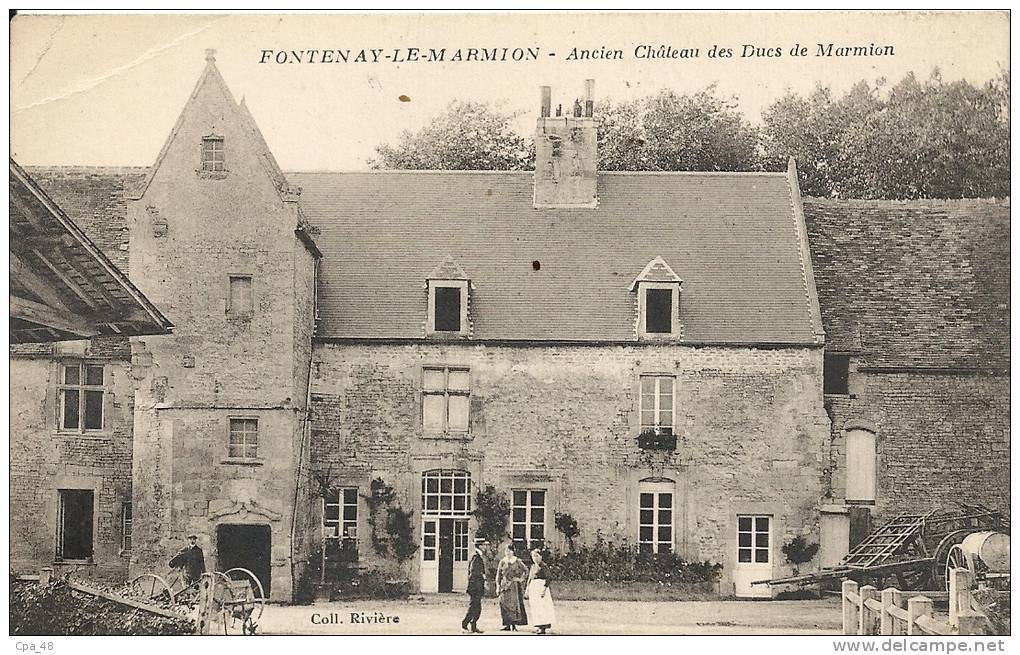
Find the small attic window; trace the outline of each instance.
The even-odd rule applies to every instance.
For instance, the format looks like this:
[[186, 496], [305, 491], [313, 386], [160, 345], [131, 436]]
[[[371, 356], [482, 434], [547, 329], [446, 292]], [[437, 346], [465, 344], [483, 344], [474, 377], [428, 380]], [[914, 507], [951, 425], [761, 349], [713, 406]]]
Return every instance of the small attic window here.
[[461, 318], [460, 314], [461, 302], [461, 289], [454, 287], [437, 286], [435, 293], [435, 331], [461, 331]]
[[664, 288], [646, 288], [645, 293], [645, 329], [646, 333], [667, 334], [672, 333], [672, 289]]
[[470, 326], [468, 315], [468, 294], [471, 284], [468, 275], [457, 265], [452, 256], [448, 255], [426, 278], [428, 295], [427, 299], [426, 335], [440, 337], [446, 336], [461, 337], [469, 336]]
[[428, 334], [435, 334], [462, 335], [467, 333], [467, 302], [468, 280], [429, 280]]
[[638, 316], [637, 335], [639, 339], [673, 339], [681, 337], [681, 328], [679, 320], [679, 304], [682, 281], [660, 256], [649, 262], [628, 288], [634, 293], [636, 290]]
[[201, 165], [201, 170], [209, 172], [225, 172], [225, 159], [224, 138], [216, 136], [211, 136], [202, 138]]

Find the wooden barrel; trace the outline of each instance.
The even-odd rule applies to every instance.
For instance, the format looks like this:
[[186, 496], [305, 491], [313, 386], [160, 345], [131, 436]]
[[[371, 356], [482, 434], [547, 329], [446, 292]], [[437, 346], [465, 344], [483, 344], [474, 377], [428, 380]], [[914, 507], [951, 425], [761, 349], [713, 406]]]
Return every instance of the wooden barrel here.
[[966, 536], [961, 545], [966, 552], [973, 554], [975, 560], [982, 562], [991, 572], [1008, 572], [1010, 568], [1010, 537], [1006, 534], [988, 531], [974, 532]]

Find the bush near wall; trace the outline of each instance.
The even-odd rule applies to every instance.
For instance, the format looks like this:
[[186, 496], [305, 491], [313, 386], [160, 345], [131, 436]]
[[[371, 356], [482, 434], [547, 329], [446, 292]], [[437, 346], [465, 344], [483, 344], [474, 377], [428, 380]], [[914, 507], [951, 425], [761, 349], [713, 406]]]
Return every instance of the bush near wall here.
[[[323, 554], [321, 546], [310, 555], [299, 579], [295, 601], [299, 604], [310, 604], [323, 591], [329, 599], [406, 599], [409, 594], [409, 585], [404, 571], [399, 564], [388, 561], [376, 567], [360, 566], [358, 562], [356, 549], [349, 549], [332, 540], [326, 543], [325, 564], [325, 575], [322, 574]], [[325, 588], [320, 592], [320, 581], [324, 581]]]
[[20, 581], [12, 574], [10, 585], [10, 635], [120, 636], [128, 635], [166, 636], [194, 634], [193, 621], [184, 617], [177, 619], [151, 614], [102, 598], [74, 590], [64, 581], [58, 579], [43, 587], [32, 581]]
[[689, 562], [675, 553], [651, 553], [641, 552], [638, 546], [625, 543], [618, 544], [605, 540], [599, 535], [594, 543], [582, 545], [573, 552], [545, 554], [545, 560], [550, 569], [554, 581], [569, 581], [580, 580], [613, 583], [630, 583], [689, 584], [715, 582], [722, 572], [722, 564], [707, 562]]

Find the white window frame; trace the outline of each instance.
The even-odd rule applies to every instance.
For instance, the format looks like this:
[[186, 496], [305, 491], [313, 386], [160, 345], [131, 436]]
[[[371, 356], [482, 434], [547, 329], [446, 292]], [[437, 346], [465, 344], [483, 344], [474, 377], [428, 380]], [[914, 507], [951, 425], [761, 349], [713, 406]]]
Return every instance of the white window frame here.
[[[680, 337], [679, 320], [679, 304], [680, 284], [676, 282], [662, 282], [640, 281], [638, 285], [638, 298], [639, 310], [638, 333], [641, 339], [676, 339]], [[671, 290], [671, 329], [670, 333], [647, 332], [647, 291], [651, 289], [664, 289]]]
[[[542, 488], [513, 488], [511, 492], [511, 541], [517, 543], [521, 541], [516, 535], [518, 526], [523, 526], [525, 536], [523, 540], [525, 547], [530, 548], [537, 547], [531, 545], [538, 540], [542, 546], [546, 543], [548, 532], [547, 526], [549, 493], [548, 489]], [[540, 540], [533, 539], [532, 530], [536, 525], [541, 527], [542, 536]], [[538, 521], [533, 521], [533, 513], [536, 508], [542, 508], [542, 520]], [[524, 521], [516, 521], [515, 514], [517, 509], [523, 509], [525, 516]], [[516, 503], [516, 495], [520, 493], [525, 493], [525, 501], [523, 505]], [[542, 494], [542, 505], [534, 504], [534, 495], [537, 492]]]
[[[57, 431], [65, 433], [101, 433], [105, 428], [105, 408], [108, 390], [108, 372], [104, 364], [97, 362], [85, 360], [63, 361], [59, 363], [58, 382], [57, 387], [58, 401]], [[85, 396], [87, 392], [101, 392], [100, 413], [100, 426], [96, 428], [86, 428]], [[78, 391], [78, 427], [65, 427], [65, 415], [66, 391]], [[87, 368], [98, 368], [102, 370], [103, 380], [102, 385], [92, 385], [86, 384]], [[66, 384], [66, 368], [71, 368], [77, 366], [79, 371], [79, 382], [75, 384]]]
[[[468, 334], [468, 294], [469, 280], [428, 280], [428, 309], [426, 327], [426, 335], [449, 335], [462, 336]], [[436, 292], [437, 288], [451, 288], [460, 290], [460, 325], [458, 331], [437, 330], [435, 325], [436, 319]]]
[[[433, 469], [422, 473], [421, 484], [421, 513], [423, 517], [436, 518], [471, 518], [472, 505], [471, 501], [472, 487], [471, 473], [456, 469]], [[465, 482], [463, 491], [456, 491], [458, 479]], [[449, 508], [443, 509], [443, 497], [449, 497]], [[456, 498], [462, 499], [461, 508], [457, 508]], [[431, 489], [430, 481], [436, 481], [435, 490]], [[444, 490], [447, 480], [449, 484], [449, 490]], [[431, 498], [436, 498], [436, 503], [429, 503]]]
[[[675, 551], [676, 527], [676, 516], [677, 494], [675, 481], [669, 480], [639, 481], [638, 496], [638, 547], [643, 550], [645, 545], [651, 545], [651, 553], [660, 554]], [[669, 522], [669, 540], [660, 539], [660, 528], [667, 527], [662, 521], [660, 512], [668, 512]], [[642, 506], [642, 497], [645, 493], [652, 495], [652, 504], [651, 508]], [[666, 508], [660, 506], [663, 494], [668, 494], [670, 498], [670, 507]], [[650, 527], [652, 531], [651, 540], [642, 538], [642, 529], [646, 527]], [[645, 511], [651, 511], [651, 522], [646, 522], [641, 515]]]
[[[654, 373], [640, 374], [639, 385], [639, 398], [638, 419], [640, 426], [639, 432], [643, 433], [647, 430], [652, 430], [659, 434], [677, 434], [677, 376], [670, 374]], [[668, 427], [670, 432], [663, 432], [663, 426], [660, 422], [660, 404], [661, 400], [660, 387], [662, 379], [669, 379], [672, 385], [671, 402], [671, 423]], [[642, 415], [644, 411], [644, 382], [646, 378], [654, 379], [655, 383], [653, 408], [654, 424], [646, 424]]]
[[[359, 537], [358, 524], [359, 512], [359, 491], [357, 487], [341, 487], [336, 490], [335, 502], [331, 502], [334, 498], [322, 497], [322, 532], [324, 538], [349, 539], [357, 542]], [[328, 507], [337, 507], [337, 523], [327, 522], [326, 511]], [[345, 518], [346, 514], [345, 509], [354, 507], [354, 519]], [[353, 502], [348, 502], [348, 492], [353, 492]], [[348, 531], [353, 527], [353, 535]]]
[[[770, 564], [772, 560], [772, 531], [774, 519], [772, 515], [764, 514], [737, 514], [737, 564]], [[750, 534], [750, 545], [742, 546], [739, 539], [742, 534]], [[751, 524], [751, 530], [741, 530], [741, 519], [749, 519]], [[759, 519], [766, 519], [768, 523], [768, 531], [759, 531]], [[760, 546], [758, 536], [765, 533], [767, 542], [765, 546]], [[741, 561], [741, 551], [749, 551], [749, 561]], [[757, 560], [761, 552], [765, 553], [765, 561]]]
[[[259, 440], [260, 433], [259, 424], [259, 418], [255, 416], [232, 415], [227, 417], [227, 459], [231, 461], [255, 461], [259, 460], [259, 449], [260, 445]], [[238, 444], [233, 444], [231, 438], [234, 433], [232, 426], [234, 421], [254, 421], [255, 425], [254, 436], [254, 450], [255, 454], [251, 456], [246, 455], [249, 444], [247, 438]], [[232, 446], [240, 446], [242, 455], [235, 455], [231, 454], [231, 450]], [[251, 434], [247, 431], [242, 431], [242, 434]]]
[[[470, 434], [471, 424], [471, 401], [472, 389], [471, 370], [469, 366], [447, 365], [423, 365], [421, 372], [421, 420], [422, 434], [426, 436], [438, 436], [453, 435], [462, 437]], [[443, 426], [438, 430], [425, 426], [425, 405], [427, 396], [443, 396]], [[467, 421], [464, 429], [450, 427], [449, 422], [451, 396], [465, 397], [467, 404]], [[444, 385], [442, 390], [426, 389], [425, 384], [425, 376], [427, 371], [443, 371]], [[466, 373], [468, 380], [467, 389], [450, 389], [450, 374], [452, 370]]]
[[[200, 161], [200, 171], [208, 173], [226, 173], [225, 158], [225, 138], [214, 135], [210, 135], [201, 138]], [[207, 159], [207, 153], [214, 155]], [[213, 146], [212, 148], [207, 148], [207, 144]], [[216, 157], [217, 153], [219, 156], [218, 160]]]

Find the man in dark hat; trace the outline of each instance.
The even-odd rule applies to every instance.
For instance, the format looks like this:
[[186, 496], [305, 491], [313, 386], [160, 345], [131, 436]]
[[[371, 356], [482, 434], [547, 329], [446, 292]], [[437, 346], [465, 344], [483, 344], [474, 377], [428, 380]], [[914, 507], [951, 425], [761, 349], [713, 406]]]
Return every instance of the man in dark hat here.
[[481, 547], [488, 542], [483, 538], [477, 537], [474, 540], [475, 550], [468, 567], [468, 581], [466, 590], [470, 598], [469, 608], [462, 622], [462, 630], [466, 633], [483, 633], [476, 626], [481, 614], [481, 603], [485, 590], [485, 557]]
[[198, 537], [196, 534], [192, 534], [187, 537], [191, 546], [186, 547], [173, 558], [169, 561], [169, 566], [173, 568], [183, 568], [185, 581], [190, 584], [199, 579], [206, 570], [205, 566], [203, 550], [197, 545]]

